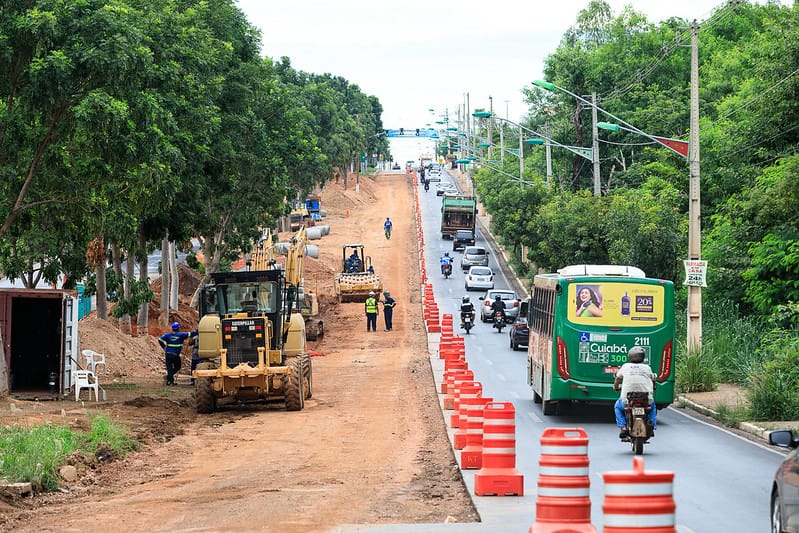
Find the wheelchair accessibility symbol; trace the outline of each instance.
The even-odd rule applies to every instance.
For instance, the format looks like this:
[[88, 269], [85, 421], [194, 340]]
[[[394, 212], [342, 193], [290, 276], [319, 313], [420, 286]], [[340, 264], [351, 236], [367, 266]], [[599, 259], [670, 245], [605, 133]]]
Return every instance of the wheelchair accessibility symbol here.
[[590, 336], [589, 332], [580, 332], [579, 335], [579, 342], [589, 342], [590, 340]]

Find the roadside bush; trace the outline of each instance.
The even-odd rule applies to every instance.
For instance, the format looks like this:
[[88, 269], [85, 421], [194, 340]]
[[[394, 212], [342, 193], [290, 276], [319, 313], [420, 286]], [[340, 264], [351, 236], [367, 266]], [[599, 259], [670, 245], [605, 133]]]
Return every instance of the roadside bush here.
[[28, 428], [0, 426], [0, 478], [6, 479], [12, 482], [30, 482], [39, 490], [52, 491], [58, 488], [60, 481], [59, 469], [70, 455], [76, 451], [93, 457], [102, 448], [109, 448], [124, 456], [128, 452], [138, 448], [138, 443], [132, 438], [124, 427], [113, 424], [106, 417], [98, 416], [92, 419], [92, 427], [89, 433], [76, 432], [67, 427], [48, 423], [39, 426]]
[[48, 423], [34, 428], [0, 427], [0, 476], [13, 482], [31, 482], [37, 489], [41, 488], [47, 492], [58, 488], [60, 477], [58, 469], [65, 459], [77, 449], [78, 443], [76, 436], [69, 428]]
[[[702, 347], [703, 354], [701, 362], [712, 365], [715, 375], [715, 382], [733, 383], [744, 386], [748, 385], [749, 377], [752, 373], [761, 367], [763, 362], [769, 357], [762, 349], [762, 342], [767, 330], [761, 322], [753, 317], [740, 317], [737, 306], [727, 301], [720, 302], [708, 299], [703, 304]], [[675, 308], [677, 349], [676, 354], [678, 365], [678, 377], [680, 374], [680, 363], [685, 356], [685, 341], [687, 334], [685, 302], [687, 297], [687, 289], [683, 287], [677, 291]], [[701, 361], [688, 358], [687, 364], [697, 364]]]
[[774, 330], [764, 341], [763, 352], [768, 360], [750, 376], [749, 398], [753, 419], [758, 420], [799, 420], [799, 339], [794, 332], [782, 330]]
[[712, 354], [704, 349], [690, 352], [685, 348], [685, 343], [681, 342], [682, 347], [676, 354], [676, 368], [675, 385], [677, 390], [681, 392], [708, 392], [716, 389], [719, 382], [719, 375], [716, 362]]

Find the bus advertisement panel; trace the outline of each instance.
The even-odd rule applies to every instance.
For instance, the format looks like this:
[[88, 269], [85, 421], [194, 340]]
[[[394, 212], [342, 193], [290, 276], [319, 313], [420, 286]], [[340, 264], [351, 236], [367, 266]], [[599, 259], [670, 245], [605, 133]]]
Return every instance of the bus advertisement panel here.
[[565, 276], [558, 274], [543, 274], [535, 277], [528, 310], [529, 341], [528, 346], [528, 382], [533, 390], [533, 397], [536, 402], [543, 402], [544, 414], [555, 414], [562, 403], [574, 401], [608, 403], [614, 402], [619, 396], [612, 386], [616, 371], [626, 362], [628, 350], [636, 346], [643, 347], [646, 361], [657, 375], [658, 386], [655, 392], [655, 401], [661, 408], [673, 402], [674, 390], [673, 352], [674, 326], [674, 291], [673, 282], [640, 277], [612, 276]]

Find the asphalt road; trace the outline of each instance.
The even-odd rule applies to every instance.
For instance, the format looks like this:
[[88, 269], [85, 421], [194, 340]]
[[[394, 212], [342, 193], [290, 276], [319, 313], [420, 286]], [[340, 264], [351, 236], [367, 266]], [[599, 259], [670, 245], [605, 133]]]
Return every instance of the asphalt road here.
[[[773, 475], [783, 456], [782, 452], [743, 438], [722, 428], [706, 424], [684, 409], [668, 408], [659, 413], [657, 435], [644, 450], [645, 470], [674, 472], [673, 497], [677, 506], [676, 515], [679, 532], [769, 532], [769, 492]], [[535, 520], [540, 435], [546, 427], [579, 427], [587, 432], [589, 440], [591, 515], [593, 524], [601, 531], [604, 489], [603, 472], [632, 470], [633, 456], [629, 445], [620, 443], [611, 407], [579, 406], [566, 416], [544, 416], [539, 405], [533, 403], [531, 390], [526, 382], [526, 352], [510, 350], [506, 328], [501, 334], [479, 320], [471, 335], [465, 335], [466, 359], [483, 389], [483, 395], [515, 404], [517, 468], [524, 476], [524, 497], [473, 497], [483, 520], [482, 527], [475, 525], [474, 531], [525, 531]], [[463, 274], [459, 267], [459, 253], [455, 253], [455, 267], [450, 278], [445, 280], [438, 270], [438, 260], [445, 250], [451, 252], [451, 241], [442, 239], [439, 231], [441, 198], [432, 189], [427, 193], [420, 187], [420, 202], [425, 240], [425, 261], [440, 311], [457, 317], [461, 298], [465, 294]], [[517, 288], [517, 282], [507, 279], [497, 262], [502, 256], [492, 249], [491, 265], [497, 273], [495, 288]], [[431, 359], [438, 377], [444, 370], [433, 343]], [[478, 228], [477, 244], [491, 249], [491, 239], [486, 239], [485, 228]], [[470, 492], [474, 495], [474, 471], [468, 470], [462, 472]], [[477, 305], [476, 297], [481, 293], [471, 292], [472, 301]], [[454, 181], [445, 174], [442, 179]]]

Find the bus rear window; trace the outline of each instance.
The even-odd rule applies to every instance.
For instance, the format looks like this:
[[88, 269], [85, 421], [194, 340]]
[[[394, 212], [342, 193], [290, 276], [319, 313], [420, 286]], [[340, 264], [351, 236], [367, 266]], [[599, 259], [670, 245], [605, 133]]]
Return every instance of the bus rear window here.
[[568, 321], [580, 325], [593, 325], [607, 327], [654, 326], [662, 324], [664, 320], [665, 291], [663, 286], [654, 284], [629, 282], [590, 282], [582, 283], [578, 280], [573, 280], [568, 287]]

